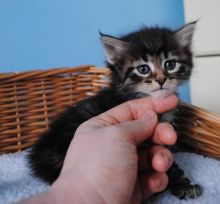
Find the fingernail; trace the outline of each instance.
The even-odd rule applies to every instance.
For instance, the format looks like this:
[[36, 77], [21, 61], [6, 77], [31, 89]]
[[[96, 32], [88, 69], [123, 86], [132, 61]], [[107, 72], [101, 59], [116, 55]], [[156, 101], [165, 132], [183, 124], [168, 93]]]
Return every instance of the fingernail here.
[[170, 124], [168, 124], [168, 127], [172, 130], [174, 130], [174, 127]]
[[170, 159], [166, 156], [164, 154], [160, 154], [161, 159], [162, 159], [164, 164], [165, 164], [167, 168], [170, 167], [171, 163]]

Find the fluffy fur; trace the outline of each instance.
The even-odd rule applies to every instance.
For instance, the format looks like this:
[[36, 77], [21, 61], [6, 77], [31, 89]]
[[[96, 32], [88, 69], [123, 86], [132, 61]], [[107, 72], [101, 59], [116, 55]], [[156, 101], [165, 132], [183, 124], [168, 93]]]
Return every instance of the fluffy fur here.
[[[88, 98], [69, 108], [54, 121], [50, 126], [49, 130], [44, 133], [40, 138], [29, 154], [29, 160], [34, 174], [47, 182], [52, 183], [56, 180], [61, 170], [66, 153], [75, 131], [80, 124], [89, 119], [119, 104], [132, 99], [145, 97], [150, 95], [157, 98], [164, 97], [175, 92], [178, 85], [189, 79], [192, 69], [193, 64], [192, 62], [191, 43], [195, 23], [190, 23], [176, 31], [165, 28], [143, 28], [139, 30], [117, 38], [107, 35], [101, 34], [101, 39], [105, 52], [107, 66], [112, 70], [112, 82], [110, 87], [101, 91], [95, 96]], [[185, 177], [183, 172], [175, 163], [168, 174], [170, 179], [169, 187], [175, 195], [181, 198], [196, 197], [201, 194], [201, 188], [197, 185], [191, 185], [189, 179]], [[168, 121], [172, 122], [173, 113], [161, 115], [162, 120]]]

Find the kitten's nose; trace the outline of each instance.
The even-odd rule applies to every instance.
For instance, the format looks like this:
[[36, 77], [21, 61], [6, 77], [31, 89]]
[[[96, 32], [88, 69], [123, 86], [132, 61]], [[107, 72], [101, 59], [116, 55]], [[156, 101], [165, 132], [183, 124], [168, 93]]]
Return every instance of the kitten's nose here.
[[166, 78], [159, 78], [155, 80], [159, 83], [159, 85], [162, 87], [166, 80]]

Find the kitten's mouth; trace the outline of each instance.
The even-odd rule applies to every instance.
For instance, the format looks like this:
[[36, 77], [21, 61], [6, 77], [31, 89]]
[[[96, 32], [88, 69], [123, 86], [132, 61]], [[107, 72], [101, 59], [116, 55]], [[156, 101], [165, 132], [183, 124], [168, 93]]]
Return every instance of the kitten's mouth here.
[[150, 95], [155, 98], [158, 99], [160, 99], [165, 98], [173, 93], [172, 91], [165, 88], [160, 88], [158, 89], [157, 89], [151, 92]]
[[153, 92], [165, 90], [169, 90], [168, 89], [161, 87], [159, 88], [158, 88], [152, 91]]

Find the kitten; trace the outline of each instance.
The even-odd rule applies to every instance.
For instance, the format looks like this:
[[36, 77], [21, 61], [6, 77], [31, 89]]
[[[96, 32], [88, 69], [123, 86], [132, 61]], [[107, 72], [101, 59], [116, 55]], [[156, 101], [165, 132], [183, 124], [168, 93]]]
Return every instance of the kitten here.
[[[60, 173], [67, 150], [75, 132], [78, 126], [85, 121], [119, 104], [129, 100], [148, 96], [152, 96], [158, 98], [165, 97], [175, 92], [177, 86], [189, 79], [193, 65], [192, 59], [191, 44], [195, 23], [190, 23], [175, 31], [165, 28], [143, 28], [135, 32], [133, 32], [119, 38], [101, 34], [101, 40], [105, 51], [107, 66], [112, 72], [112, 81], [110, 87], [102, 90], [95, 96], [86, 99], [69, 108], [54, 121], [51, 124], [49, 130], [44, 133], [32, 149], [29, 155], [29, 159], [33, 173], [38, 177], [51, 184], [56, 180]], [[172, 193], [181, 198], [193, 198], [198, 197], [202, 192], [200, 185], [192, 185], [190, 180], [185, 176], [183, 171], [175, 163], [168, 172], [169, 180], [169, 187]], [[161, 115], [161, 120], [173, 122], [173, 112]]]

